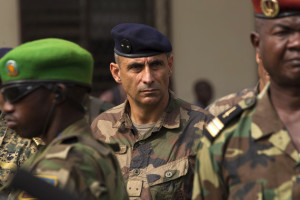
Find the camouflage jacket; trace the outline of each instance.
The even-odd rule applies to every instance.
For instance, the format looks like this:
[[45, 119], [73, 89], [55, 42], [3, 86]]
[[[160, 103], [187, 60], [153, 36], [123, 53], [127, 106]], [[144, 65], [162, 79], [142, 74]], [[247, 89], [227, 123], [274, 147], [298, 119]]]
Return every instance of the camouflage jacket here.
[[[194, 180], [193, 199], [262, 199], [266, 200], [296, 199], [300, 199], [300, 162], [299, 155], [287, 130], [279, 118], [270, 101], [268, 93], [268, 87], [260, 94], [258, 95], [255, 103], [249, 99], [239, 103], [235, 108], [221, 114], [208, 125], [209, 135], [203, 138], [197, 154], [196, 171]], [[220, 133], [214, 131], [209, 125], [213, 122], [220, 130], [222, 122], [226, 122], [225, 127]], [[209, 142], [208, 138], [212, 139]]]
[[[43, 149], [28, 159], [23, 166], [23, 168], [31, 172], [38, 177], [52, 184], [57, 187], [69, 192], [69, 193], [77, 196], [81, 199], [108, 199], [106, 200], [117, 199], [123, 200], [128, 198], [118, 162], [109, 146], [100, 141], [98, 141], [91, 137], [91, 131], [89, 126], [85, 119], [82, 119], [66, 128], [62, 133]], [[28, 195], [25, 191], [14, 191], [10, 194], [9, 199], [14, 199], [17, 197], [21, 199]]]
[[43, 144], [41, 141], [37, 139], [33, 140], [27, 139], [22, 138], [17, 135], [16, 132], [6, 127], [6, 122], [4, 116], [5, 114], [0, 111], [0, 187], [6, 184], [9, 179], [24, 162], [29, 156], [33, 154], [38, 150], [38, 146]]
[[223, 97], [219, 99], [218, 99], [206, 108], [212, 115], [217, 116], [221, 113], [233, 106], [239, 102], [250, 97], [255, 96], [256, 96], [259, 91], [258, 92], [259, 85], [258, 85], [254, 88], [248, 88], [244, 89], [241, 91], [236, 93], [232, 93]]
[[174, 97], [171, 95], [169, 103], [164, 113], [154, 127], [143, 135], [139, 134], [134, 127], [129, 116], [129, 105], [128, 101], [101, 114], [92, 122], [92, 130], [95, 137], [108, 143], [118, 143], [121, 151], [115, 152], [119, 161], [127, 187], [127, 191], [131, 199], [191, 199], [192, 182], [196, 152], [202, 133], [204, 123], [211, 117], [207, 112], [200, 108], [192, 105]]

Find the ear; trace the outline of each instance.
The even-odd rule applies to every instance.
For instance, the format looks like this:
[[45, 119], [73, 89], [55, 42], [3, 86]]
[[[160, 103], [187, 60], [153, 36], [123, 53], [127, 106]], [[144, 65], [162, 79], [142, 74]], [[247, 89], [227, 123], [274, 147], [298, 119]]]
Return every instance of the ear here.
[[120, 66], [118, 64], [114, 63], [110, 63], [110, 70], [113, 77], [117, 83], [121, 83], [120, 74]]
[[260, 47], [259, 49], [260, 42], [260, 38], [259, 33], [255, 32], [252, 32], [250, 36], [251, 42], [254, 48], [255, 48], [256, 54], [256, 60], [258, 64], [259, 61], [261, 56], [260, 53]]
[[58, 104], [62, 102], [65, 101], [66, 97], [67, 88], [64, 84], [58, 83], [60, 84], [57, 84], [54, 90], [54, 101], [57, 105]]
[[173, 55], [170, 55], [168, 58], [168, 62], [169, 72], [169, 76], [171, 76], [173, 72], [173, 58], [174, 60]]

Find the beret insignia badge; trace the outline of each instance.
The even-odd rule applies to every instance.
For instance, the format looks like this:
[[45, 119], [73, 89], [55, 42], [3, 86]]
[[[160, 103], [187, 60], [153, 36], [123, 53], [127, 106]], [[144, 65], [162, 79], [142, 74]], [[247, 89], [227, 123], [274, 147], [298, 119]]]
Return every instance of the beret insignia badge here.
[[122, 39], [120, 42], [121, 49], [123, 52], [124, 53], [129, 54], [131, 51], [131, 45], [129, 41], [125, 39]]
[[8, 60], [10, 61], [7, 61], [6, 65], [6, 69], [8, 74], [8, 76], [13, 77], [15, 77], [19, 75], [19, 72], [18, 67], [16, 62], [12, 60]]
[[261, 9], [265, 16], [272, 18], [277, 16], [279, 12], [280, 8], [279, 5], [278, 0], [261, 0]]

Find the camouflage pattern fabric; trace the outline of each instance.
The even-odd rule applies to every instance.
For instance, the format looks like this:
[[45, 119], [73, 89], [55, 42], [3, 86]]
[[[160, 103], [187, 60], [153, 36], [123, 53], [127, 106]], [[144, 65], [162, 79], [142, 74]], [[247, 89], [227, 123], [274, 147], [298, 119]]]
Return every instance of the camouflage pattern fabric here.
[[278, 200], [289, 199], [300, 199], [300, 175], [299, 154], [286, 128], [279, 118], [270, 101], [267, 87], [257, 97], [256, 104], [246, 104], [245, 101], [238, 103], [242, 109], [241, 114], [235, 116], [217, 136], [213, 142], [211, 142], [204, 136], [197, 155], [196, 168], [193, 191], [193, 199], [241, 199], [245, 200], [250, 199]]
[[[117, 160], [108, 145], [91, 137], [90, 127], [84, 118], [68, 127], [55, 139], [41, 151], [29, 158], [25, 163], [23, 167], [37, 176], [43, 179], [57, 187], [67, 191], [83, 199], [108, 199], [117, 199], [124, 200], [128, 198], [120, 169]], [[19, 199], [26, 197], [27, 193], [20, 191], [15, 191], [10, 194], [9, 198], [12, 199], [19, 197]]]
[[139, 134], [134, 127], [129, 116], [129, 105], [128, 101], [103, 113], [96, 118], [92, 124], [92, 130], [95, 137], [108, 143], [118, 143], [121, 151], [115, 152], [121, 166], [122, 171], [127, 187], [127, 191], [131, 199], [191, 199], [192, 182], [194, 171], [194, 165], [197, 147], [199, 143], [204, 123], [212, 117], [206, 111], [176, 98], [171, 94], [169, 105], [155, 126], [143, 135]]
[[248, 88], [244, 89], [241, 91], [236, 93], [232, 93], [218, 99], [206, 108], [212, 115], [216, 116], [233, 106], [239, 102], [250, 97], [255, 96], [256, 96], [259, 91], [258, 90], [258, 85], [254, 88]]
[[38, 145], [42, 145], [37, 141], [37, 143], [32, 140], [19, 137], [16, 132], [8, 128], [7, 129], [5, 118], [4, 119], [5, 114], [1, 111], [0, 118], [0, 187], [6, 184], [9, 179], [24, 162], [24, 161], [28, 159], [30, 155], [35, 154], [38, 149]]

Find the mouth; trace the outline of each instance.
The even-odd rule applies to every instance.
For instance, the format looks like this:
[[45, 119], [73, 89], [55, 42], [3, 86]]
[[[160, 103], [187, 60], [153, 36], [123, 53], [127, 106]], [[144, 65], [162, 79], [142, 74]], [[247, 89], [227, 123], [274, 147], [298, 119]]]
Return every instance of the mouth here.
[[4, 118], [6, 119], [6, 123], [8, 128], [14, 129], [17, 125], [17, 122], [14, 120], [10, 118], [6, 118], [8, 117]]
[[157, 89], [145, 89], [140, 92], [155, 92], [159, 90]]
[[289, 59], [288, 58], [287, 63], [289, 63], [296, 67], [300, 67], [300, 58], [295, 58], [291, 59]]
[[145, 89], [140, 92], [144, 93], [149, 94], [151, 93], [154, 93], [158, 91], [158, 89]]

